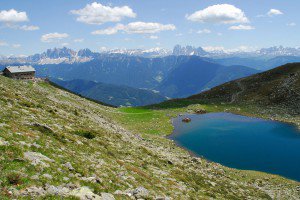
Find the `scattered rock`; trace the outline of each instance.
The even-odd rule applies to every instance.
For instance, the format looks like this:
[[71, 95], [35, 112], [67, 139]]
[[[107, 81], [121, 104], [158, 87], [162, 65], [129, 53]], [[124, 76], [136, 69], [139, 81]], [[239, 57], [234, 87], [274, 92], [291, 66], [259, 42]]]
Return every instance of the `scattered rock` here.
[[75, 170], [74, 169], [70, 162], [68, 162], [63, 165], [71, 171]]
[[32, 187], [27, 188], [19, 193], [23, 196], [31, 196], [33, 197], [42, 196], [46, 194], [46, 191], [41, 187], [32, 186]]
[[52, 185], [51, 185], [47, 187], [46, 192], [49, 194], [54, 195], [58, 195], [59, 193], [59, 192], [58, 188]]
[[103, 181], [101, 179], [95, 176], [90, 176], [92, 177], [82, 177], [81, 180], [94, 183], [100, 183]]
[[77, 144], [81, 145], [84, 144], [80, 141], [76, 141]]
[[161, 197], [159, 196], [154, 199], [156, 200], [171, 200], [171, 198], [169, 197]]
[[208, 112], [204, 109], [196, 109], [195, 112], [197, 114], [206, 114]]
[[44, 174], [41, 176], [48, 179], [52, 179], [53, 178], [52, 175], [48, 174]]
[[5, 146], [9, 145], [9, 142], [6, 141], [0, 137], [0, 146]]
[[41, 148], [42, 147], [34, 142], [31, 146], [33, 146], [37, 148]]
[[43, 167], [49, 167], [49, 164], [44, 162], [45, 161], [50, 162], [54, 162], [53, 160], [47, 157], [40, 153], [36, 152], [25, 152], [24, 154], [24, 158], [32, 162], [30, 163], [35, 166], [37, 165], [41, 165]]
[[115, 200], [114, 196], [112, 194], [108, 193], [101, 193], [102, 200]]
[[149, 191], [143, 187], [140, 187], [136, 188], [136, 189], [132, 191], [133, 196], [135, 196], [137, 198], [144, 198], [148, 197], [149, 193]]
[[43, 133], [54, 133], [54, 132], [49, 126], [42, 124], [36, 123], [32, 123], [34, 124], [29, 124], [32, 126], [37, 128], [37, 129]]
[[39, 176], [38, 175], [34, 175], [30, 178], [33, 180], [39, 180]]
[[182, 118], [182, 122], [188, 123], [191, 122], [191, 119], [187, 117], [183, 119]]
[[72, 195], [76, 197], [80, 198], [80, 200], [102, 200], [102, 199], [99, 195], [95, 194], [87, 187], [80, 187], [82, 188], [78, 188], [70, 192], [70, 195]]

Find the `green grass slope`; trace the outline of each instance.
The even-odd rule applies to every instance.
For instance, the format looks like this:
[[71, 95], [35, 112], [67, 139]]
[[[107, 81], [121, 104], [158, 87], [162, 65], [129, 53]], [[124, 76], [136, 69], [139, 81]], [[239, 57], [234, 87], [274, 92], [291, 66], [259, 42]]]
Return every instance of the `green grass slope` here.
[[69, 81], [63, 81], [56, 79], [51, 79], [52, 82], [64, 88], [82, 96], [101, 102], [115, 106], [140, 106], [158, 103], [167, 100], [166, 98], [152, 91], [144, 89], [139, 89], [126, 86], [121, 86], [104, 83], [97, 83], [92, 81], [82, 80], [78, 79]]
[[[44, 82], [37, 83], [16, 81], [0, 76], [0, 199], [166, 199], [230, 199], [299, 199], [299, 183], [276, 176], [255, 172], [230, 169], [214, 163], [209, 162], [204, 159], [191, 157], [188, 152], [178, 147], [171, 141], [163, 137], [164, 132], [171, 130], [168, 121], [171, 115], [183, 110], [177, 108], [166, 111], [143, 109], [117, 109], [100, 105], [54, 87]], [[142, 126], [138, 123], [143, 123], [144, 131], [151, 125], [161, 134], [153, 134], [142, 131]], [[131, 119], [136, 119], [136, 127]], [[154, 126], [153, 122], [162, 121]]]
[[201, 100], [209, 102], [230, 103], [240, 103], [244, 104], [247, 103], [259, 105], [261, 106], [276, 107], [284, 109], [288, 113], [294, 115], [300, 115], [300, 63], [296, 63], [292, 64], [288, 64], [259, 74], [229, 82], [197, 95], [192, 96], [187, 99], [194, 100]]

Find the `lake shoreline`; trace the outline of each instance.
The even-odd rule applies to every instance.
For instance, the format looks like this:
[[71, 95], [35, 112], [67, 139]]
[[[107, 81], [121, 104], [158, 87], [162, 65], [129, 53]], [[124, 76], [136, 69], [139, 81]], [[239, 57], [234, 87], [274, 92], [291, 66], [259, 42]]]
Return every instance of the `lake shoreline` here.
[[[189, 117], [194, 116], [194, 117], [206, 115], [206, 114], [204, 114], [198, 115], [200, 114], [184, 113], [186, 114], [181, 114], [176, 117], [171, 119], [172, 126], [174, 127], [172, 133], [164, 137], [171, 141], [177, 146], [185, 150], [193, 157], [204, 159], [209, 162], [216, 163], [229, 168], [233, 169], [250, 171], [254, 171], [266, 173], [274, 175], [278, 175], [291, 180], [298, 182], [300, 182], [300, 178], [295, 178], [278, 173], [273, 172], [273, 173], [266, 170], [258, 170], [254, 168], [246, 168], [234, 167], [227, 164], [227, 165], [221, 162], [216, 161], [198, 153], [193, 150], [180, 142], [173, 137], [178, 136], [179, 136], [183, 133], [176, 132], [176, 124], [174, 123], [185, 123], [180, 121], [185, 117]], [[223, 112], [211, 112], [207, 114], [231, 114], [235, 116], [248, 118], [252, 120], [258, 120], [262, 122], [271, 122], [284, 124], [289, 126], [288, 127], [294, 128], [298, 130], [299, 130], [297, 125], [296, 127], [294, 123], [284, 122], [279, 120], [273, 119], [272, 120], [255, 116], [250, 116], [242, 115], [241, 113]], [[177, 118], [177, 122], [175, 121]]]

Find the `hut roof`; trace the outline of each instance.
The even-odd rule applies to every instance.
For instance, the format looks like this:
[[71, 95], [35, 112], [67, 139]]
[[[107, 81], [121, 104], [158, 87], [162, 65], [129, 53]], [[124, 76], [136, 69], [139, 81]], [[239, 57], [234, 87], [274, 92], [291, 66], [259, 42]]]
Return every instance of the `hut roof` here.
[[12, 73], [16, 73], [29, 72], [35, 72], [35, 69], [31, 66], [9, 66], [5, 68], [7, 69], [7, 70]]

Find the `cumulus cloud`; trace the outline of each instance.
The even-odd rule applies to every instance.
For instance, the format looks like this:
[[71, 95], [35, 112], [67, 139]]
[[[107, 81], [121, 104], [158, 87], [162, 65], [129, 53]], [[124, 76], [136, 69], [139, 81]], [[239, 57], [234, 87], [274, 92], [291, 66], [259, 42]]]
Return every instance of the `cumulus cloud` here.
[[124, 30], [124, 25], [122, 24], [117, 24], [116, 26], [107, 28], [105, 29], [97, 30], [92, 32], [93, 35], [112, 35], [117, 33], [121, 30]]
[[210, 52], [221, 51], [225, 51], [225, 48], [221, 46], [205, 46], [207, 47], [202, 47], [205, 51]]
[[191, 21], [206, 23], [221, 23], [225, 24], [240, 23], [248, 23], [249, 21], [245, 14], [242, 10], [238, 8], [233, 5], [227, 4], [219, 4], [211, 6], [210, 6], [202, 10], [197, 11], [194, 13], [190, 15], [186, 15], [186, 18]]
[[129, 34], [152, 34], [157, 33], [163, 31], [171, 31], [176, 29], [175, 25], [171, 24], [166, 24], [166, 25], [158, 23], [135, 22], [133, 22], [126, 25], [120, 24], [115, 25], [117, 26], [106, 28], [108, 29], [97, 30], [93, 32], [92, 33], [92, 34], [97, 35], [110, 35], [118, 33], [120, 31], [122, 31]]
[[236, 25], [238, 26], [233, 26], [229, 27], [229, 30], [251, 30], [256, 29], [252, 26], [248, 25]]
[[159, 38], [159, 37], [155, 35], [151, 35], [149, 38], [153, 40], [155, 40]]
[[13, 44], [12, 47], [15, 48], [20, 48], [22, 46], [19, 44]]
[[65, 33], [60, 33], [54, 32], [56, 33], [49, 33], [42, 36], [41, 39], [42, 42], [55, 42], [65, 38], [69, 37], [69, 35]]
[[28, 17], [27, 16], [26, 12], [21, 12], [15, 10], [15, 9], [12, 9], [8, 10], [4, 10], [0, 11], [0, 22], [11, 24], [12, 23], [16, 23], [29, 21]]
[[211, 30], [207, 29], [202, 29], [204, 30], [200, 30], [196, 33], [203, 34], [208, 34], [212, 32]]
[[250, 52], [255, 51], [259, 48], [251, 46], [250, 46], [241, 45], [243, 46], [239, 46], [235, 48], [226, 48], [222, 46], [209, 46], [203, 47], [204, 50], [208, 52], [217, 52], [219, 51], [227, 53], [242, 52]]
[[75, 44], [76, 43], [80, 43], [84, 41], [84, 39], [82, 38], [76, 38], [78, 39], [74, 39]]
[[139, 34], [149, 34], [158, 33], [158, 32], [171, 30], [171, 31], [176, 29], [175, 25], [171, 24], [166, 24], [166, 25], [158, 23], [154, 23], [138, 22], [132, 22], [134, 23], [130, 23], [126, 26], [125, 27], [124, 31], [130, 34], [136, 33]]
[[35, 26], [29, 25], [31, 26], [24, 25], [19, 27], [21, 30], [29, 31], [33, 31], [41, 29], [37, 26]]
[[77, 20], [77, 21], [82, 22], [88, 24], [95, 24], [99, 25], [108, 22], [118, 22], [122, 20], [122, 19], [126, 17], [130, 18], [134, 18], [137, 16], [136, 15], [131, 8], [127, 6], [119, 7], [115, 7], [105, 6], [99, 3], [95, 2], [91, 4], [87, 4], [84, 8], [77, 10], [71, 10], [70, 12], [73, 14], [78, 15]]
[[294, 22], [290, 22], [292, 23], [287, 23], [287, 26], [293, 26], [291, 27], [298, 25]]
[[275, 9], [270, 9], [270, 11], [266, 14], [269, 16], [281, 15], [284, 13], [279, 10]]
[[8, 44], [4, 41], [0, 41], [0, 46], [8, 46]]
[[69, 43], [63, 43], [60, 45], [64, 47], [69, 46]]

